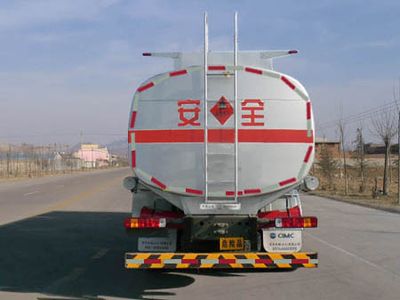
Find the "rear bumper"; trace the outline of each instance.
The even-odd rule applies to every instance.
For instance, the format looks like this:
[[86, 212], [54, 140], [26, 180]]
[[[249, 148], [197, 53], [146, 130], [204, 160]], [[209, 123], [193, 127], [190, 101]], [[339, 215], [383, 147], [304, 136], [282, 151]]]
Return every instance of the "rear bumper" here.
[[227, 252], [218, 252], [214, 253], [125, 253], [125, 267], [128, 269], [254, 269], [279, 268], [288, 269], [301, 267], [310, 268], [316, 268], [318, 265], [318, 254], [314, 252], [282, 253], [248, 252], [239, 253]]

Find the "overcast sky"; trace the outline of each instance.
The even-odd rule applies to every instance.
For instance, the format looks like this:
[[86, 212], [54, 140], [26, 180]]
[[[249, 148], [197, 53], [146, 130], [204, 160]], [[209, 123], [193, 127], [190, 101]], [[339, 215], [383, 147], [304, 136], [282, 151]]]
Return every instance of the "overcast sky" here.
[[[166, 71], [172, 66], [168, 62], [142, 57], [140, 53], [148, 51], [189, 51], [202, 50], [202, 20], [204, 10], [209, 12], [210, 50], [231, 50], [232, 15], [235, 10], [239, 12], [239, 48], [243, 50], [268, 49], [299, 49], [298, 55], [276, 61], [275, 68], [293, 76], [304, 84], [312, 98], [316, 121], [321, 124], [339, 118], [340, 106], [345, 117], [392, 101], [393, 81], [400, 76], [400, 1], [227, 1], [170, 1], [68, 0], [30, 1], [0, 0], [0, 142], [61, 143], [73, 144], [79, 142], [79, 132], [83, 130], [85, 140], [104, 143], [125, 137], [130, 102], [134, 91], [141, 82], [154, 74]], [[335, 130], [329, 128], [317, 134], [335, 137]]]

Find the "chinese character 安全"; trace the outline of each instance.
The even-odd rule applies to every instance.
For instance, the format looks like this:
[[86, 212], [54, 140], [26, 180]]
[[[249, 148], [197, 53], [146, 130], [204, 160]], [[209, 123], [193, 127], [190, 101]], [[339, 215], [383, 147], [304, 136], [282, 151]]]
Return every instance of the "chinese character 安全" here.
[[181, 100], [177, 102], [178, 106], [178, 111], [179, 115], [180, 123], [178, 123], [178, 126], [186, 126], [190, 125], [195, 126], [200, 126], [200, 122], [198, 122], [200, 110], [199, 103], [200, 105], [200, 100], [196, 100], [189, 99], [185, 100]]
[[[246, 126], [264, 126], [264, 121], [263, 123], [264, 115], [264, 103], [262, 100], [258, 99], [245, 99], [245, 100], [241, 102], [242, 114], [242, 119], [244, 119], [241, 125]], [[247, 113], [249, 114], [244, 114]]]

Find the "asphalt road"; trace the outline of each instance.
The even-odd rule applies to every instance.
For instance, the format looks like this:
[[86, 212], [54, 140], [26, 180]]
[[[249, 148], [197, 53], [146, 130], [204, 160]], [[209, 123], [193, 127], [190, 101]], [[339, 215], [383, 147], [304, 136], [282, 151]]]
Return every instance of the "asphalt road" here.
[[400, 215], [362, 207], [313, 196], [303, 196], [303, 209], [305, 214], [319, 216], [319, 228], [307, 230], [304, 235], [305, 250], [319, 251], [320, 266], [316, 269], [299, 269], [294, 271], [232, 272], [170, 272], [125, 270], [123, 266], [123, 253], [132, 249], [134, 243], [131, 237], [126, 235], [122, 223], [131, 208], [130, 193], [121, 187], [122, 178], [130, 173], [128, 169], [116, 169], [87, 174], [69, 175], [0, 184], [0, 299], [203, 299], [372, 299], [400, 299]]

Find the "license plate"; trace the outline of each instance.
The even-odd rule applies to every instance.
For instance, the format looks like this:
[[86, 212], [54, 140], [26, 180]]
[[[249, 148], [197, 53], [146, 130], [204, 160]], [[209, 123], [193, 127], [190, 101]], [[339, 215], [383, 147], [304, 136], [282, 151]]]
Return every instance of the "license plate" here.
[[228, 238], [220, 238], [220, 250], [243, 250], [244, 248], [244, 238], [232, 237]]

